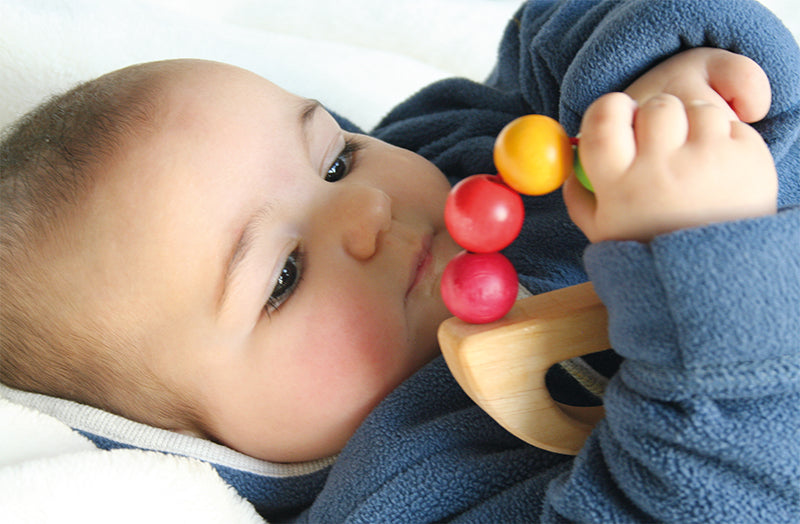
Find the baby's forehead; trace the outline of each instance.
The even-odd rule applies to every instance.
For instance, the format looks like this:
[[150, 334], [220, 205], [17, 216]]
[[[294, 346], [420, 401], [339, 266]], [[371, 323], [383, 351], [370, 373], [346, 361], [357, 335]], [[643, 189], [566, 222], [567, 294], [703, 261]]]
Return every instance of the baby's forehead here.
[[159, 131], [168, 133], [176, 130], [180, 133], [202, 129], [205, 135], [226, 133], [229, 129], [251, 126], [253, 132], [269, 130], [268, 137], [285, 135], [287, 126], [295, 127], [311, 101], [287, 91], [267, 79], [248, 70], [224, 63], [200, 60], [177, 60], [167, 63], [165, 80], [161, 89], [163, 93], [159, 104], [156, 125]]
[[152, 115], [158, 116], [177, 106], [179, 107], [194, 93], [215, 88], [221, 89], [243, 75], [253, 74], [241, 69], [224, 63], [195, 59], [175, 59], [137, 64], [110, 73], [104, 77], [99, 78], [100, 83], [107, 77], [123, 91], [130, 89], [140, 93], [140, 97], [148, 99]]
[[281, 90], [277, 85], [251, 71], [228, 63], [197, 59], [176, 59], [163, 62], [164, 77], [167, 81], [165, 87], [178, 90], [190, 88], [198, 89], [206, 86], [217, 87], [247, 84], [257, 85], [261, 88]]

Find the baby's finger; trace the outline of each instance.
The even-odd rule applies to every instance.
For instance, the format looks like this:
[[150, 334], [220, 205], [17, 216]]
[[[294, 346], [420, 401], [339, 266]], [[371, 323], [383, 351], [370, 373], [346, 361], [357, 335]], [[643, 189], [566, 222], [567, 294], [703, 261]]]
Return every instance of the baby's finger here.
[[634, 125], [637, 147], [639, 151], [645, 154], [658, 154], [662, 152], [671, 152], [684, 144], [688, 134], [688, 124], [686, 112], [683, 104], [680, 99], [675, 96], [667, 94], [659, 94], [642, 103], [636, 115]]
[[[749, 124], [739, 121], [732, 121], [730, 124], [730, 136], [734, 141], [751, 140], [759, 142], [763, 142], [763, 139], [756, 129]], [[769, 151], [768, 147], [764, 144], [768, 151]]]
[[689, 124], [688, 141], [707, 141], [721, 140], [729, 137], [732, 123], [726, 111], [712, 104], [702, 101], [694, 101], [687, 105], [686, 110], [686, 114]]
[[583, 232], [593, 242], [596, 236], [594, 218], [596, 211], [596, 199], [589, 191], [584, 188], [575, 175], [571, 175], [565, 182], [562, 189], [565, 202], [571, 219]]
[[622, 93], [611, 93], [598, 98], [587, 110], [583, 117], [580, 135], [579, 154], [582, 165], [596, 189], [600, 178], [615, 178], [625, 172], [634, 160], [636, 155], [636, 144], [632, 127], [633, 118], [636, 110], [636, 103], [629, 96]]

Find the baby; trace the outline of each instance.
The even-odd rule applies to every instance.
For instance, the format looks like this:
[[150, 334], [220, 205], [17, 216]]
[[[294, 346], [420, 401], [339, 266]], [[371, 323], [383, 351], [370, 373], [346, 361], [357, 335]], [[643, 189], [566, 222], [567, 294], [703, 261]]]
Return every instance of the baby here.
[[[44, 107], [9, 138], [3, 151], [4, 203], [3, 281], [4, 325], [20, 328], [3, 331], [3, 381], [7, 384], [77, 399], [152, 425], [204, 435], [250, 455], [275, 461], [305, 460], [336, 454], [373, 406], [395, 386], [437, 354], [436, 328], [447, 315], [437, 290], [438, 274], [458, 249], [444, 228], [442, 209], [449, 186], [442, 174], [422, 157], [371, 138], [345, 133], [319, 103], [289, 94], [252, 73], [216, 62], [178, 61], [137, 66], [108, 75]], [[56, 118], [47, 129], [36, 120]]]
[[[346, 131], [320, 103], [295, 96], [249, 71], [214, 62], [177, 60], [132, 66], [84, 84], [35, 110], [5, 135], [0, 152], [2, 199], [0, 379], [10, 387], [76, 400], [152, 426], [209, 439], [250, 456], [272, 462], [301, 462], [338, 454], [375, 406], [400, 384], [438, 355], [436, 329], [449, 315], [438, 292], [439, 277], [447, 262], [460, 250], [444, 228], [443, 207], [450, 185], [441, 170], [421, 156], [371, 137]], [[770, 152], [760, 135], [745, 123], [763, 119], [770, 105], [770, 82], [754, 61], [725, 51], [701, 48], [682, 52], [650, 69], [624, 91], [599, 97], [583, 116], [579, 155], [596, 191], [591, 195], [572, 177], [562, 192], [571, 217], [590, 241], [637, 241], [646, 245], [657, 236], [679, 230], [776, 213], [778, 181]]]
[[[217, 62], [173, 61], [136, 66], [109, 74], [43, 106], [6, 139], [3, 154], [3, 326], [3, 383], [79, 400], [151, 425], [203, 435], [252, 456], [279, 462], [307, 460], [336, 454], [369, 411], [392, 389], [437, 354], [436, 329], [448, 315], [437, 289], [441, 271], [459, 249], [445, 229], [442, 208], [450, 187], [442, 173], [423, 157], [366, 136], [346, 133], [319, 103], [294, 96], [252, 73]], [[739, 121], [721, 98], [735, 99], [740, 116], [756, 121], [769, 105], [769, 83], [754, 62], [722, 51], [688, 52], [652, 71], [628, 90], [643, 104], [622, 93], [598, 99], [584, 117], [580, 154], [596, 190], [594, 197], [570, 180], [565, 191], [572, 217], [593, 242], [610, 239], [647, 241], [658, 234], [699, 224], [775, 212], [777, 184], [768, 149], [756, 131]], [[721, 69], [719, 94], [698, 80], [710, 67]], [[669, 82], [692, 99], [687, 105], [661, 88]]]

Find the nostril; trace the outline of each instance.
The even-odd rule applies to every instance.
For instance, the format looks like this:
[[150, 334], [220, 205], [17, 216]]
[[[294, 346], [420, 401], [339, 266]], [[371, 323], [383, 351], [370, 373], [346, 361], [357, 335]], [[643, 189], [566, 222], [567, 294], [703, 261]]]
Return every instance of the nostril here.
[[351, 193], [350, 210], [346, 215], [348, 217], [343, 237], [346, 249], [353, 256], [360, 259], [367, 259], [373, 256], [378, 249], [381, 235], [389, 231], [392, 223], [392, 202], [390, 197], [380, 189], [366, 186], [362, 186]]

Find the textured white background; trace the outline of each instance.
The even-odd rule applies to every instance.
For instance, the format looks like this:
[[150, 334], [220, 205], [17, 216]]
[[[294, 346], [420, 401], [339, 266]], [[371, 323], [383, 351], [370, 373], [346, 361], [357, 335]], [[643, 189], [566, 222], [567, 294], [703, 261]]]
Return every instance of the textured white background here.
[[[371, 127], [386, 111], [420, 87], [445, 76], [459, 75], [481, 80], [489, 73], [504, 26], [521, 0], [304, 0], [300, 1], [272, 0], [45, 0], [0, 0], [0, 126], [5, 125], [49, 94], [66, 88], [79, 81], [134, 62], [179, 57], [194, 57], [221, 60], [249, 68], [298, 94], [318, 98], [365, 128]], [[794, 0], [764, 0], [798, 36], [800, 32], [800, 13]]]

